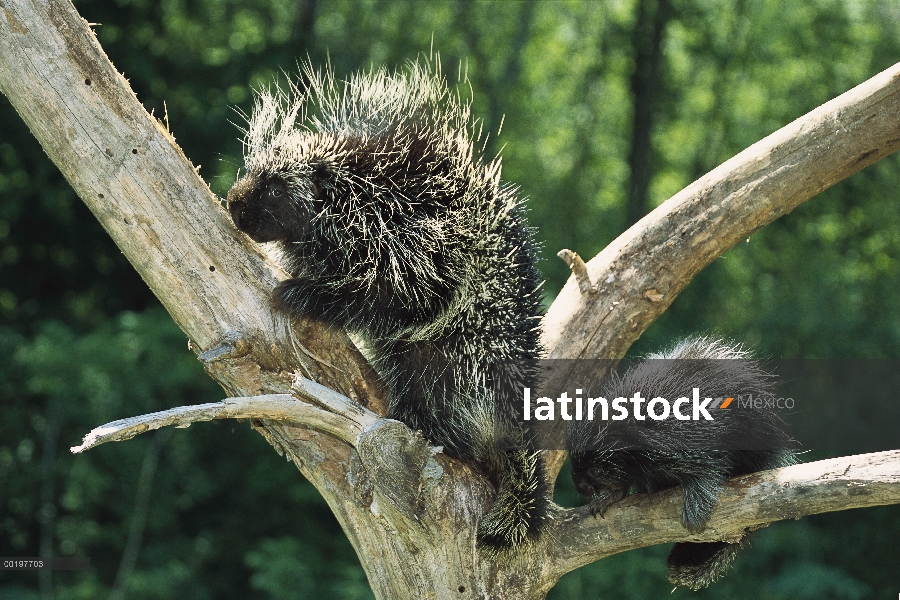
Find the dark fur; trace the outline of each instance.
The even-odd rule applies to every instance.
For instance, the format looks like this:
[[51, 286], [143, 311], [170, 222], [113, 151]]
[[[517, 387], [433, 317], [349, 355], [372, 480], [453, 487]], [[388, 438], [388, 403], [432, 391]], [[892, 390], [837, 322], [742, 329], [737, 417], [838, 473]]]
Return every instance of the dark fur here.
[[[566, 434], [571, 455], [573, 479], [579, 492], [589, 498], [591, 514], [603, 516], [608, 507], [632, 492], [653, 492], [678, 485], [683, 489], [682, 525], [693, 534], [704, 529], [725, 481], [734, 476], [794, 464], [795, 456], [782, 421], [772, 410], [736, 406], [710, 410], [714, 421], [681, 421], [671, 418], [665, 420], [573, 421]], [[680, 397], [691, 397], [692, 388], [698, 387], [702, 398], [770, 395], [772, 378], [739, 347], [703, 337], [683, 341], [670, 352], [653, 356], [641, 363], [604, 383], [598, 396], [611, 400], [617, 397], [631, 398], [638, 390], [644, 398], [664, 397], [671, 402]], [[698, 590], [717, 580], [726, 570], [743, 544], [715, 543], [677, 543], [668, 558], [669, 581]], [[686, 406], [681, 413], [691, 413]]]
[[257, 242], [275, 242], [291, 278], [279, 284], [274, 295], [277, 305], [288, 314], [310, 316], [362, 335], [374, 354], [373, 363], [389, 388], [389, 415], [420, 431], [450, 456], [482, 467], [497, 488], [497, 499], [479, 524], [478, 539], [482, 545], [498, 548], [512, 547], [538, 535], [547, 512], [548, 496], [540, 458], [529, 448], [524, 431], [494, 398], [494, 368], [500, 364], [538, 357], [540, 300], [534, 246], [514, 187], [501, 182], [499, 159], [485, 163], [474, 151], [469, 108], [450, 95], [440, 74], [416, 64], [407, 71], [393, 74], [382, 71], [357, 74], [341, 85], [330, 76], [306, 71], [305, 90], [274, 96], [262, 93], [249, 123], [246, 145], [247, 174], [228, 193], [228, 207], [235, 224]]

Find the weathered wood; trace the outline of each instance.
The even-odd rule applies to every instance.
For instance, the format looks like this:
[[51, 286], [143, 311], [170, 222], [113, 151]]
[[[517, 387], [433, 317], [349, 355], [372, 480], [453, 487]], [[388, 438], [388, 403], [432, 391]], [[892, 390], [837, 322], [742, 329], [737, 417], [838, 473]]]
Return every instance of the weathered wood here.
[[236, 350], [208, 366], [233, 395], [252, 395], [283, 388], [283, 383], [254, 378], [254, 371], [298, 370], [362, 402], [383, 408], [376, 376], [343, 332], [330, 330], [313, 321], [291, 324], [270, 306], [270, 290], [287, 275], [235, 228], [223, 208], [162, 124], [145, 111], [128, 84], [108, 60], [86, 22], [78, 16], [70, 2], [54, 0], [47, 2], [4, 2], [0, 15], [0, 91], [7, 96], [46, 152], [199, 351], [210, 349], [224, 339], [232, 342]]
[[[293, 393], [302, 397], [316, 384], [296, 383], [295, 373], [309, 377], [384, 415], [384, 399], [376, 376], [344, 334], [311, 322], [289, 323], [268, 304], [272, 287], [286, 275], [234, 228], [218, 202], [178, 148], [169, 132], [143, 110], [127, 83], [110, 64], [89, 28], [68, 1], [4, 0], [0, 6], [0, 87], [50, 156], [189, 337], [211, 374], [232, 396]], [[489, 556], [474, 548], [475, 526], [494, 493], [483, 476], [437, 452], [405, 427], [376, 420], [354, 437], [356, 416], [367, 414], [336, 396], [310, 392], [311, 405], [302, 406], [260, 406], [247, 399], [239, 414], [253, 416], [256, 427], [277, 450], [286, 454], [322, 493], [357, 552], [377, 598], [542, 598], [565, 570], [625, 548], [657, 542], [680, 533], [665, 526], [678, 520], [677, 491], [658, 505], [644, 506], [640, 498], [628, 499], [614, 509], [623, 513], [640, 505], [637, 522], [658, 508], [662, 533], [637, 529], [606, 530], [577, 511], [557, 511], [557, 532], [517, 553]], [[898, 148], [896, 67], [763, 141], [686, 189], [587, 264], [587, 274], [600, 291], [582, 297], [571, 281], [547, 315], [545, 341], [553, 357], [619, 356], [651, 321], [667, 307], [693, 274], [732, 244], [830, 184]], [[710, 523], [718, 532], [773, 515], [752, 513], [754, 500], [740, 501], [742, 491], [734, 491], [739, 518], [717, 511]], [[287, 413], [310, 426], [294, 427], [272, 422]], [[621, 537], [615, 546], [595, 547], [604, 531]], [[834, 496], [834, 489], [814, 487], [811, 495]], [[846, 496], [829, 506], [856, 505]], [[389, 489], [393, 481], [414, 489]], [[386, 481], [392, 470], [406, 471]], [[325, 410], [341, 418], [324, 419]]]
[[574, 274], [552, 304], [544, 320], [543, 342], [551, 358], [621, 358], [648, 326], [666, 310], [691, 279], [716, 258], [748, 236], [839, 181], [900, 149], [900, 65], [899, 63], [762, 139], [679, 192], [630, 228], [586, 264], [588, 277], [600, 289], [595, 294], [582, 294]]
[[[676, 194], [621, 235], [568, 280], [543, 319], [542, 342], [550, 358], [621, 358], [642, 333], [665, 311], [695, 275], [738, 242], [843, 179], [900, 149], [900, 64], [897, 64], [782, 128], [738, 154]], [[547, 455], [548, 471], [555, 476], [565, 459], [565, 453], [555, 452]], [[548, 389], [559, 387], [559, 381], [549, 381]], [[585, 281], [594, 283], [588, 294], [585, 290]], [[561, 369], [556, 375], [566, 378]]]
[[[291, 394], [270, 394], [261, 396], [229, 398], [220, 402], [177, 407], [171, 409], [110, 422], [94, 429], [85, 436], [82, 445], [70, 449], [74, 453], [80, 453], [104, 443], [128, 440], [139, 434], [169, 426], [185, 428], [193, 423], [220, 419], [263, 419], [285, 424], [300, 425], [330, 434], [352, 445], [356, 445], [359, 436], [379, 420], [378, 415], [352, 403], [348, 398], [340, 396], [349, 409], [339, 412], [320, 408], [309, 402], [299, 400]], [[306, 396], [314, 403], [319, 399], [314, 396]]]
[[[286, 275], [236, 228], [162, 125], [145, 112], [128, 85], [106, 57], [87, 24], [68, 1], [5, 0], [0, 8], [0, 87], [52, 159], [158, 297], [204, 359], [208, 372], [233, 396], [290, 393], [295, 371], [341, 392], [382, 415], [385, 411], [383, 392], [375, 374], [343, 332], [331, 330], [315, 322], [289, 323], [269, 305], [270, 290]], [[475, 526], [493, 493], [483, 476], [440, 455], [425, 463], [422, 523], [412, 530], [392, 501], [367, 484], [366, 467], [347, 442], [306, 427], [292, 427], [259, 418], [253, 424], [277, 450], [292, 460], [328, 502], [358, 554], [377, 598], [543, 597], [539, 576], [527, 563], [517, 559], [518, 569], [504, 562], [480, 558], [474, 549]]]
[[[318, 409], [285, 395], [229, 399], [220, 403], [174, 409], [98, 427], [99, 436], [88, 435], [76, 453], [105, 441], [120, 441], [165, 425], [181, 425], [217, 418], [269, 418], [305, 424], [356, 445], [360, 461], [351, 463], [349, 476], [356, 501], [369, 507], [374, 517], [390, 522], [404, 551], [417, 557], [425, 553], [425, 564], [416, 564], [416, 569], [439, 570], [434, 576], [468, 582], [457, 586], [493, 596], [497, 589], [485, 584], [515, 565], [530, 575], [528, 593], [539, 599], [563, 574], [616, 553], [652, 545], [682, 541], [740, 540], [745, 530], [781, 520], [834, 511], [900, 503], [900, 450], [831, 459], [736, 477], [727, 482], [704, 532], [689, 535], [681, 523], [682, 492], [678, 489], [665, 490], [651, 498], [646, 494], [632, 495], [610, 508], [602, 519], [590, 515], [587, 507], [565, 510], [556, 508], [547, 534], [515, 556], [489, 557], [471, 549], [480, 578], [467, 570], [447, 571], [445, 546], [439, 560], [427, 550], [436, 539], [458, 551], [472, 535], [447, 540], [447, 532], [469, 530], [472, 520], [466, 514], [471, 496], [490, 497], [490, 489], [483, 485], [477, 489], [466, 486], [479, 478], [445, 477], [444, 469], [458, 466], [441, 455], [420, 436], [398, 422], [379, 418], [370, 411], [364, 423]], [[419, 594], [442, 596], [419, 580], [403, 575], [410, 559], [402, 558], [391, 576], [391, 581], [404, 581]], [[353, 402], [332, 392], [331, 406]], [[425, 507], [438, 508], [441, 519], [426, 518]], [[411, 594], [394, 587], [390, 594]]]
[[683, 527], [680, 520], [682, 498], [680, 489], [667, 490], [650, 498], [645, 494], [630, 496], [610, 508], [602, 519], [591, 516], [586, 508], [571, 509], [557, 519], [554, 534], [559, 543], [550, 548], [550, 559], [557, 565], [555, 571], [560, 575], [615, 553], [646, 546], [682, 541], [709, 541], [739, 539], [742, 529], [787, 519], [798, 519], [802, 516], [850, 509], [900, 503], [900, 451], [894, 450], [818, 461], [734, 478], [727, 482], [706, 529], [699, 534], [691, 535]]

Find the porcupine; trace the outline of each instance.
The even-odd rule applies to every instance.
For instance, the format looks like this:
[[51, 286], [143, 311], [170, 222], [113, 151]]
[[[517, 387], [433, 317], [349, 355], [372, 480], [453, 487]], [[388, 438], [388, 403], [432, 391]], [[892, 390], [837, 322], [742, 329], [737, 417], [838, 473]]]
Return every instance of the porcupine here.
[[536, 252], [516, 186], [501, 182], [500, 157], [485, 162], [473, 145], [478, 139], [468, 105], [450, 93], [437, 65], [412, 63], [403, 71], [370, 70], [338, 83], [331, 72], [316, 72], [307, 64], [300, 84], [292, 83], [290, 91], [260, 92], [249, 120], [245, 141], [246, 174], [228, 192], [228, 209], [236, 226], [257, 242], [276, 242], [289, 277], [274, 289], [274, 304], [287, 314], [310, 316], [362, 336], [389, 394], [389, 416], [419, 431], [449, 456], [480, 466], [495, 486], [496, 498], [478, 524], [478, 544], [495, 549], [514, 547], [538, 535], [550, 504], [542, 463], [510, 409], [494, 398], [496, 367], [539, 356], [540, 280], [535, 266]]
[[[738, 405], [714, 412], [714, 420], [685, 421], [672, 418], [635, 420], [633, 416], [621, 421], [572, 421], [567, 429], [567, 443], [570, 451], [573, 481], [581, 494], [590, 498], [590, 513], [602, 516], [609, 507], [631, 491], [651, 493], [681, 484], [683, 492], [682, 524], [692, 534], [704, 530], [725, 481], [734, 476], [795, 464], [796, 459], [791, 440], [781, 419], [771, 410]], [[638, 391], [647, 400], [660, 397], [672, 400], [692, 396], [692, 388], [698, 388], [703, 398], [769, 397], [774, 379], [738, 345], [700, 336], [686, 339], [667, 352], [656, 354], [604, 382], [597, 396], [609, 399], [631, 397]], [[746, 533], [739, 542], [677, 543], [667, 558], [668, 581], [696, 590], [707, 586], [723, 575], [746, 542]]]

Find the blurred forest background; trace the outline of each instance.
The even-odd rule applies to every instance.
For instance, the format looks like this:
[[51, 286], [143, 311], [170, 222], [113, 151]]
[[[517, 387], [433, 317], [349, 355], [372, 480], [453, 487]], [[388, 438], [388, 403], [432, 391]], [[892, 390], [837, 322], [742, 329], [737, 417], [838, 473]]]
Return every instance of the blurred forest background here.
[[[642, 215], [701, 175], [766, 135], [900, 60], [900, 2], [893, 0], [643, 0], [515, 2], [341, 0], [77, 0], [77, 8], [146, 108], [163, 118], [217, 195], [224, 196], [242, 162], [236, 109], [250, 111], [253, 89], [297, 71], [297, 60], [332, 64], [338, 75], [374, 65], [399, 66], [435, 48], [451, 81], [467, 72], [474, 95], [474, 113], [483, 119], [490, 154], [503, 150], [505, 179], [516, 182], [530, 199], [531, 219], [542, 241], [548, 303], [569, 274], [555, 253], [564, 246], [590, 258]], [[371, 598], [371, 593], [349, 543], [317, 492], [244, 423], [218, 422], [148, 435], [74, 456], [67, 451], [92, 427], [117, 418], [223, 398], [166, 313], [45, 155], [4, 97], [0, 101], [0, 556], [89, 555], [92, 567], [88, 572], [0, 572], [0, 599], [204, 599]], [[766, 357], [900, 358], [900, 159], [895, 155], [859, 173], [753, 236], [708, 267], [634, 347], [635, 354], [658, 348], [689, 332], [715, 331], [743, 341]], [[702, 592], [672, 591], [664, 575], [665, 546], [624, 553], [565, 576], [549, 598], [889, 598], [900, 591], [900, 506], [811, 517], [773, 525], [760, 533], [726, 579]], [[579, 501], [564, 473], [556, 497], [569, 506]]]

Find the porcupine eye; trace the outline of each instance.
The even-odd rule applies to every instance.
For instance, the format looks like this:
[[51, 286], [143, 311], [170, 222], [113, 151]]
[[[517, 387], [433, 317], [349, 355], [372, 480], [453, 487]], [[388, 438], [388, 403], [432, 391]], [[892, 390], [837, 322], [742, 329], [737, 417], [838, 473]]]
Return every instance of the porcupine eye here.
[[603, 470], [599, 467], [594, 466], [588, 470], [588, 477], [592, 480], [596, 481], [601, 479], [603, 475]]
[[277, 180], [269, 183], [267, 186], [265, 191], [266, 199], [274, 203], [283, 202], [287, 197], [287, 191], [283, 182]]

